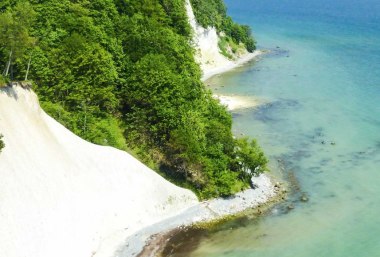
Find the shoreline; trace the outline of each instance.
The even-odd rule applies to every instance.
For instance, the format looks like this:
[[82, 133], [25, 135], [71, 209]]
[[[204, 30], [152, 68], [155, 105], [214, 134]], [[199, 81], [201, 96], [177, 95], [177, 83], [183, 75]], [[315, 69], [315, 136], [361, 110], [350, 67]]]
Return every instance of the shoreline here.
[[256, 186], [255, 189], [248, 189], [227, 198], [218, 198], [205, 201], [189, 208], [177, 215], [147, 227], [128, 237], [123, 244], [115, 254], [115, 256], [124, 256], [153, 257], [160, 253], [165, 249], [167, 241], [174, 235], [184, 229], [194, 226], [199, 226], [221, 222], [227, 219], [243, 215], [247, 210], [252, 211], [264, 206], [270, 207], [283, 199], [287, 191], [283, 185], [278, 182], [273, 182], [274, 178], [266, 174], [261, 174], [260, 176], [252, 178], [252, 183]]
[[[114, 255], [126, 257], [132, 256], [143, 257], [154, 257], [163, 252], [166, 247], [167, 242], [175, 235], [184, 229], [199, 225], [217, 223], [226, 219], [243, 215], [248, 211], [256, 211], [261, 214], [260, 207], [265, 206], [268, 208], [284, 199], [287, 190], [282, 183], [273, 180], [276, 179], [266, 174], [261, 174], [260, 176], [252, 179], [253, 184], [257, 186], [255, 189], [248, 189], [238, 193], [226, 199], [218, 198], [200, 202], [178, 214], [154, 224], [143, 228], [135, 233], [127, 237], [125, 242], [119, 248]], [[216, 75], [230, 71], [247, 63], [257, 57], [265, 53], [265, 51], [257, 50], [252, 53], [245, 54], [237, 60], [222, 64], [221, 67], [205, 68], [201, 79], [203, 82]], [[229, 95], [214, 95], [215, 98], [219, 99], [220, 103], [226, 106], [229, 111], [245, 108], [254, 108], [267, 102], [253, 97]], [[276, 180], [281, 180], [277, 177]]]
[[[232, 111], [240, 109], [255, 108], [262, 105], [267, 103], [268, 101], [251, 96], [231, 95], [227, 95], [213, 94], [214, 98], [219, 100], [222, 105], [226, 106], [228, 111]], [[256, 50], [252, 53], [248, 53], [234, 61], [230, 61], [229, 63], [221, 65], [220, 67], [208, 68], [210, 67], [204, 67], [204, 73], [201, 79], [204, 82], [213, 77], [214, 76], [233, 70], [244, 65], [267, 52], [264, 50]]]
[[248, 53], [240, 57], [236, 60], [230, 62], [224, 65], [217, 67], [209, 68], [211, 67], [204, 67], [203, 75], [202, 75], [201, 79], [203, 82], [207, 80], [216, 75], [224, 73], [243, 65], [259, 56], [265, 53], [265, 51], [261, 50], [256, 50], [252, 53]]
[[270, 101], [266, 100], [257, 98], [253, 96], [230, 95], [225, 95], [215, 94], [213, 96], [214, 98], [219, 100], [222, 105], [226, 106], [227, 110], [230, 111], [238, 110], [239, 109], [256, 108], [266, 104]]

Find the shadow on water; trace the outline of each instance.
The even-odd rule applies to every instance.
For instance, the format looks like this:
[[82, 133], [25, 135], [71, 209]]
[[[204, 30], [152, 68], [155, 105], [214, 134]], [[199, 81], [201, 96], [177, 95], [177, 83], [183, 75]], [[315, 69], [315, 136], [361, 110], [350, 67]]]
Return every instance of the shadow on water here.
[[270, 48], [266, 49], [267, 53], [266, 52], [266, 57], [290, 57], [290, 51], [282, 48], [278, 46], [274, 47], [276, 48]]
[[369, 161], [377, 163], [378, 162], [380, 162], [380, 142], [375, 142], [373, 146], [369, 146], [361, 150], [357, 150], [346, 154], [339, 155], [340, 165], [346, 169], [350, 168], [350, 169], [359, 167], [363, 165], [365, 163]]
[[298, 109], [301, 108], [301, 104], [296, 100], [290, 99], [278, 99], [276, 101], [261, 105], [253, 112], [254, 118], [254, 119], [265, 123], [281, 121], [285, 119], [283, 115], [280, 114], [284, 111], [288, 109], [293, 111]]

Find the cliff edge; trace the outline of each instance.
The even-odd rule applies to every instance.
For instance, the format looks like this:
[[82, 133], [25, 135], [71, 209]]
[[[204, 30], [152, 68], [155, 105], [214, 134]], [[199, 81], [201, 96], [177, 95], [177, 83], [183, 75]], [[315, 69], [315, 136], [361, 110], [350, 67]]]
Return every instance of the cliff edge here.
[[37, 97], [31, 90], [17, 86], [0, 88], [0, 131], [4, 136], [5, 147], [0, 155], [0, 247], [2, 256], [13, 257], [31, 256], [36, 257], [68, 257], [112, 256], [120, 241], [140, 228], [177, 214], [198, 202], [197, 198], [192, 192], [178, 187], [168, 182], [127, 153], [113, 148], [95, 145], [85, 141], [73, 134], [49, 116], [40, 108]]
[[240, 65], [249, 61], [262, 53], [259, 49], [250, 54], [243, 46], [238, 52], [234, 53], [230, 52], [232, 57], [230, 59], [223, 55], [219, 47], [220, 37], [217, 32], [216, 28], [212, 27], [205, 28], [198, 24], [191, 5], [190, 0], [186, 0], [186, 10], [189, 22], [191, 26], [193, 33], [192, 43], [196, 51], [195, 58], [199, 64], [203, 73], [202, 80], [206, 80], [214, 75], [222, 73], [235, 68]]

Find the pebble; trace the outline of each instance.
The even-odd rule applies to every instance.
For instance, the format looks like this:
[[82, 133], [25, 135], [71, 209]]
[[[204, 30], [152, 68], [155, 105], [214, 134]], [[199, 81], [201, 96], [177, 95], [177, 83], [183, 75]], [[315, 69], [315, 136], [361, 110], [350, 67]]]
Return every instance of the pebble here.
[[301, 199], [302, 202], [307, 202], [309, 199], [306, 194], [303, 194], [300, 199]]

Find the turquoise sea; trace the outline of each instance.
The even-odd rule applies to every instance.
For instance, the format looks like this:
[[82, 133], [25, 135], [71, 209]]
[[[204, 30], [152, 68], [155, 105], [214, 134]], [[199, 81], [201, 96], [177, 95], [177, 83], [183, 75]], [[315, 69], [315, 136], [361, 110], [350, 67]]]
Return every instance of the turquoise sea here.
[[[252, 95], [265, 100], [267, 104], [255, 109], [247, 109], [233, 112], [234, 122], [234, 131], [238, 136], [242, 133], [257, 138], [269, 157], [273, 172], [286, 177], [290, 174], [297, 178], [301, 190], [290, 195], [288, 201], [275, 207], [266, 215], [259, 218], [234, 221], [212, 232], [193, 233], [177, 247], [172, 256], [221, 257], [371, 257], [380, 256], [380, 0], [341, 0], [337, 1], [317, 0], [226, 0], [229, 14], [240, 23], [249, 24], [253, 29], [259, 48], [272, 50], [269, 54], [243, 68], [212, 78], [208, 82], [218, 94]], [[299, 201], [300, 191], [310, 197], [307, 203]], [[294, 209], [288, 210], [287, 205], [293, 205]]]

